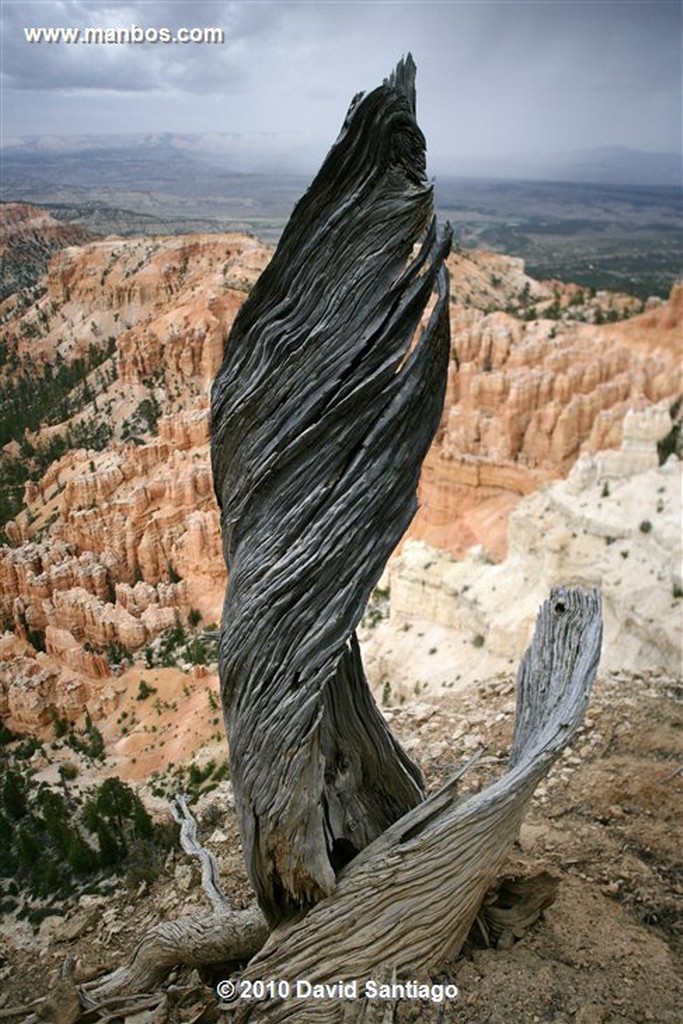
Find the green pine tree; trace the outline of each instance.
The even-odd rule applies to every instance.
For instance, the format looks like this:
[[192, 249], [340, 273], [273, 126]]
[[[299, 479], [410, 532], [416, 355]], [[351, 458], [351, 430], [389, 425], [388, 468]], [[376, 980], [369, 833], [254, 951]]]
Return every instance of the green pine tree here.
[[10, 818], [17, 821], [24, 817], [27, 811], [26, 785], [20, 773], [10, 769], [6, 773], [2, 790], [2, 801], [6, 811]]
[[66, 858], [69, 866], [76, 875], [87, 875], [97, 870], [98, 866], [98, 857], [95, 851], [90, 847], [76, 830], [72, 830], [69, 840], [69, 844]]
[[111, 867], [119, 863], [123, 859], [125, 852], [121, 848], [112, 831], [105, 821], [100, 821], [96, 829], [96, 833], [99, 847], [99, 861], [101, 866], [105, 868]]

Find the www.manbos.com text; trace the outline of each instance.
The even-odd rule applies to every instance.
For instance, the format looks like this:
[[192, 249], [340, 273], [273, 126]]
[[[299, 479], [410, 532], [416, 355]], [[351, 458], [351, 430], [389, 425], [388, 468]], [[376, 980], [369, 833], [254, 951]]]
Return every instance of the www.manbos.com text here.
[[175, 30], [165, 27], [144, 27], [133, 24], [127, 27], [110, 28], [48, 27], [23, 27], [26, 41], [32, 44], [49, 44], [118, 45], [148, 43], [173, 44], [220, 44], [224, 42], [224, 30], [218, 28], [198, 27], [180, 27]]

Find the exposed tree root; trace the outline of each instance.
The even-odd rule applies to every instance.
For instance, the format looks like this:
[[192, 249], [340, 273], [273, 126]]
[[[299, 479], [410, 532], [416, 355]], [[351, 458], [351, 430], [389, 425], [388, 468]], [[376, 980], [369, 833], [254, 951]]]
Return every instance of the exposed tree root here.
[[136, 948], [130, 962], [106, 977], [89, 983], [81, 988], [93, 1004], [116, 994], [133, 994], [151, 992], [161, 984], [171, 969], [178, 966], [199, 967], [222, 965], [228, 974], [253, 956], [261, 947], [267, 937], [268, 929], [261, 911], [255, 905], [243, 911], [225, 911], [201, 917], [195, 915], [161, 923], [146, 933]]
[[509, 948], [518, 939], [522, 937], [535, 922], [543, 911], [554, 902], [559, 884], [558, 880], [546, 871], [532, 877], [512, 878], [502, 878], [486, 896], [476, 919], [476, 923], [485, 945], [501, 949]]

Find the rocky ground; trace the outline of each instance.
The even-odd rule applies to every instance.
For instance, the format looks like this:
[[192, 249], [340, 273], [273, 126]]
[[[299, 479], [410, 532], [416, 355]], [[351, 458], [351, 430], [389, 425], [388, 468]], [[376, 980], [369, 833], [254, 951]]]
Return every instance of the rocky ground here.
[[[535, 926], [509, 949], [487, 949], [474, 941], [437, 976], [456, 983], [461, 994], [445, 1006], [404, 1003], [397, 1012], [399, 1021], [449, 1021], [455, 1024], [542, 1024], [674, 1024], [683, 998], [680, 974], [683, 933], [681, 921], [683, 825], [680, 812], [683, 763], [681, 685], [670, 676], [656, 671], [635, 674], [613, 672], [599, 678], [581, 733], [537, 791], [505, 873], [514, 876], [548, 870], [560, 881], [557, 899]], [[6, 916], [0, 934], [0, 1012], [51, 990], [57, 969], [68, 955], [75, 957], [77, 979], [116, 967], [128, 957], [143, 931], [160, 920], [207, 909], [196, 864], [179, 850], [170, 853], [158, 876], [129, 888], [122, 884], [111, 897], [85, 896], [63, 917], [47, 918], [36, 932]], [[503, 770], [514, 719], [514, 682], [511, 676], [501, 675], [456, 694], [384, 707], [391, 726], [424, 769], [431, 790], [439, 786], [473, 750], [483, 745], [485, 754], [465, 779], [464, 788], [480, 788]], [[252, 896], [243, 868], [229, 782], [223, 782], [195, 804], [201, 838], [219, 859], [224, 889], [236, 908], [248, 905]], [[193, 1003], [171, 1020], [192, 1021], [214, 998], [195, 976], [182, 971], [175, 980], [197, 985]], [[129, 1024], [142, 1024], [143, 1015], [128, 1016]]]

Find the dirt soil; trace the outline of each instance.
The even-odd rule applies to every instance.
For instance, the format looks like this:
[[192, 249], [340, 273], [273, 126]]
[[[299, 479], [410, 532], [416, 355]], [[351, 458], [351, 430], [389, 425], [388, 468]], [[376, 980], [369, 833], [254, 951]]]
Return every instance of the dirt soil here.
[[[433, 979], [457, 984], [460, 995], [446, 1004], [401, 1003], [395, 1017], [401, 1024], [443, 1021], [458, 1024], [674, 1024], [681, 1020], [683, 931], [680, 912], [683, 898], [681, 791], [683, 787], [683, 683], [655, 672], [648, 674], [612, 674], [598, 680], [582, 731], [537, 791], [505, 873], [530, 875], [547, 869], [560, 881], [557, 900], [512, 948], [494, 949], [471, 943]], [[46, 994], [67, 954], [75, 957], [77, 980], [125, 962], [143, 931], [159, 920], [208, 909], [199, 884], [199, 867], [179, 850], [169, 856], [159, 878], [134, 890], [119, 889], [112, 897], [85, 896], [67, 917], [47, 919], [36, 933], [6, 917], [0, 926], [0, 1011]], [[423, 767], [432, 791], [481, 743], [486, 753], [466, 776], [465, 787], [480, 788], [502, 771], [511, 738], [514, 715], [514, 680], [500, 677], [459, 693], [384, 709], [392, 728]], [[202, 839], [219, 859], [224, 889], [236, 907], [248, 906], [252, 896], [244, 871], [228, 782], [201, 798], [195, 809]], [[197, 1005], [165, 1019], [186, 1022], [198, 1017]], [[207, 987], [202, 998], [210, 1005], [214, 997]], [[182, 971], [175, 980], [188, 981], [191, 973]]]

